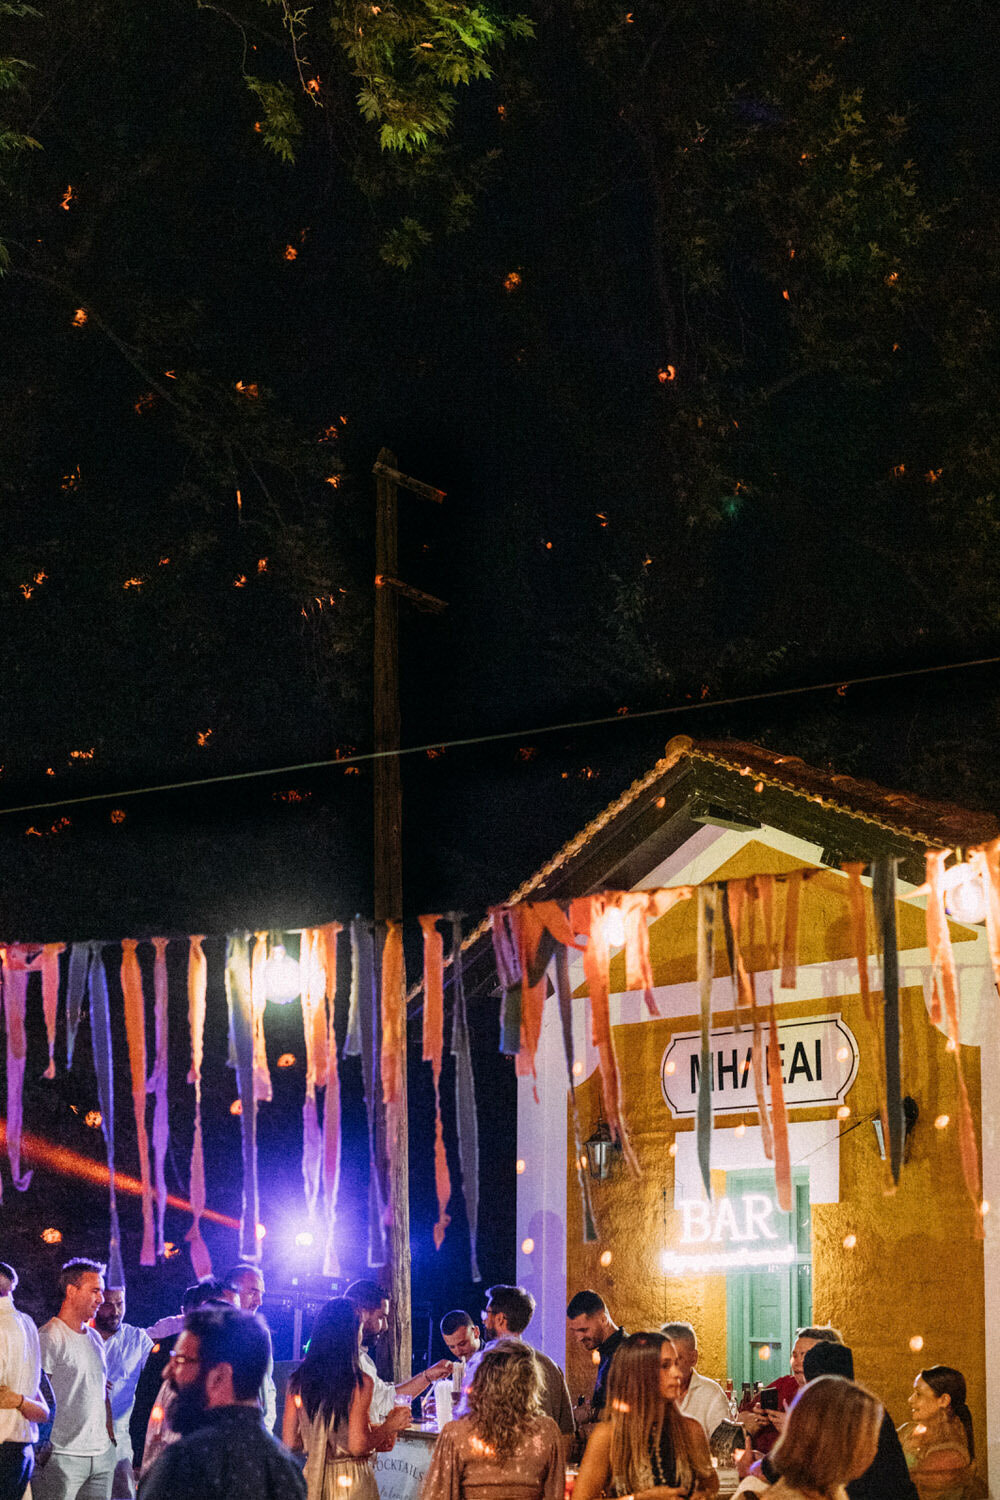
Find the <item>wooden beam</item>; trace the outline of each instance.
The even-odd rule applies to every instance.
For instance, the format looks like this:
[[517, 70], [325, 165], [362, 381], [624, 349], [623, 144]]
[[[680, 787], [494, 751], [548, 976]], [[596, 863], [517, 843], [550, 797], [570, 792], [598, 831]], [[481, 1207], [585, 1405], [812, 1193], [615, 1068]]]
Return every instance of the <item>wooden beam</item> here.
[[446, 496], [446, 492], [404, 474], [391, 464], [383, 460], [382, 455], [389, 450], [382, 449], [379, 458], [373, 466], [372, 472], [378, 477], [388, 479], [394, 483], [436, 503], [442, 503]]
[[391, 588], [398, 594], [408, 599], [425, 612], [440, 613], [447, 609], [447, 602], [414, 587], [393, 576], [377, 573], [375, 579], [376, 589]]

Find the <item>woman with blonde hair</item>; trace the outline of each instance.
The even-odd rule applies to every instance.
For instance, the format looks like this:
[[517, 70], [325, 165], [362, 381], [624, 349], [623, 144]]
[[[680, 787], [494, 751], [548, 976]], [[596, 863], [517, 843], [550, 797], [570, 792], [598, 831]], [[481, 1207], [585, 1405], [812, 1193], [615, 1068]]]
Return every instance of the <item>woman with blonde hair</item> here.
[[565, 1471], [559, 1430], [555, 1422], [541, 1411], [541, 1372], [533, 1350], [519, 1338], [498, 1339], [469, 1362], [470, 1377], [457, 1418], [444, 1426], [438, 1438], [421, 1491], [421, 1500], [487, 1500], [491, 1497], [514, 1497], [518, 1500], [564, 1500]]
[[770, 1500], [847, 1500], [845, 1485], [860, 1477], [874, 1463], [884, 1411], [881, 1402], [862, 1386], [839, 1376], [820, 1376], [803, 1387], [789, 1409], [786, 1427], [770, 1455], [770, 1466], [780, 1475], [776, 1483], [761, 1490], [759, 1482], [746, 1481], [735, 1498], [761, 1492]]
[[680, 1414], [675, 1404], [680, 1394], [682, 1374], [674, 1343], [660, 1333], [644, 1332], [627, 1336], [616, 1351], [609, 1371], [605, 1417], [590, 1436], [574, 1489], [574, 1500], [595, 1500], [602, 1495], [630, 1496], [630, 1500], [712, 1500], [718, 1490], [718, 1477], [713, 1467], [705, 1435], [699, 1423]]

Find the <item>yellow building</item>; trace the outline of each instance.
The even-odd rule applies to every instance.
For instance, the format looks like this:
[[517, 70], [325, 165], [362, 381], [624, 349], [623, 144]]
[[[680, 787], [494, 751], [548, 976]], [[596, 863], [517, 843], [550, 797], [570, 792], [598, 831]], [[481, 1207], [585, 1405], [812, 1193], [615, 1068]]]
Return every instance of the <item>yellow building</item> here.
[[[559, 1016], [547, 1005], [538, 1055], [537, 1082], [520, 1081], [518, 1119], [518, 1277], [540, 1303], [531, 1331], [535, 1343], [565, 1366], [573, 1398], [593, 1386], [590, 1358], [566, 1346], [565, 1304], [576, 1290], [593, 1287], [628, 1331], [683, 1318], [697, 1327], [703, 1373], [740, 1384], [785, 1374], [796, 1325], [831, 1322], [854, 1349], [857, 1376], [883, 1396], [896, 1423], [907, 1419], [906, 1396], [919, 1368], [940, 1362], [965, 1373], [979, 1452], [1000, 1484], [1000, 1261], [995, 1214], [980, 1221], [964, 1186], [959, 1160], [957, 1056], [928, 1017], [930, 978], [923, 899], [905, 899], [923, 880], [926, 849], [967, 847], [997, 836], [993, 819], [826, 773], [750, 745], [673, 741], [666, 756], [516, 893], [514, 900], [566, 898], [600, 890], [657, 888], [803, 870], [796, 985], [785, 989], [759, 937], [743, 949], [760, 1000], [775, 999], [789, 1121], [795, 1211], [785, 1216], [776, 1205], [772, 1166], [764, 1155], [749, 1068], [750, 1031], [736, 1028], [732, 981], [723, 943], [716, 946], [712, 1001], [712, 1202], [704, 1194], [695, 1148], [699, 1013], [695, 961], [695, 901], [683, 901], [649, 927], [658, 1020], [649, 1017], [641, 995], [626, 989], [622, 954], [612, 957], [611, 1009], [627, 1121], [642, 1173], [634, 1178], [620, 1162], [606, 1179], [591, 1182], [600, 1243], [584, 1244]], [[869, 1020], [862, 1005], [842, 863], [889, 854], [899, 859], [898, 924], [903, 1084], [909, 1123], [901, 1181], [894, 1190], [878, 1110], [884, 1095], [879, 962], [868, 960], [876, 1019]], [[966, 1079], [983, 1166], [983, 1196], [1000, 1207], [1000, 1165], [995, 1147], [1000, 1110], [1000, 1027], [984, 928], [968, 920], [950, 924], [963, 1001], [958, 1062]], [[574, 1008], [575, 1055], [583, 1064], [576, 1093], [584, 1136], [600, 1122], [596, 1062], [582, 1003]], [[586, 993], [580, 966], [574, 992]]]

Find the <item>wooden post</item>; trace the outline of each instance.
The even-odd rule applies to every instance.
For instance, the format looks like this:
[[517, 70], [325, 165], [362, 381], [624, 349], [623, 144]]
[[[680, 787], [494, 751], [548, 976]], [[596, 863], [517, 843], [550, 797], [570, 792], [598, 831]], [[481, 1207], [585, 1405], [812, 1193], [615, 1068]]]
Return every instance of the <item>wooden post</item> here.
[[[398, 654], [398, 605], [396, 591], [382, 582], [397, 573], [398, 531], [397, 485], [395, 477], [376, 470], [376, 580], [374, 610], [374, 740], [377, 757], [374, 763], [374, 915], [376, 924], [402, 919], [401, 777], [399, 760], [400, 726]], [[389, 1165], [389, 1191], [392, 1214], [389, 1250], [390, 1345], [394, 1379], [398, 1382], [411, 1378], [412, 1350], [409, 1224], [406, 1034], [405, 1024], [402, 1033], [401, 1092], [396, 1118], [398, 1122]], [[377, 463], [395, 471], [396, 457], [383, 447]]]

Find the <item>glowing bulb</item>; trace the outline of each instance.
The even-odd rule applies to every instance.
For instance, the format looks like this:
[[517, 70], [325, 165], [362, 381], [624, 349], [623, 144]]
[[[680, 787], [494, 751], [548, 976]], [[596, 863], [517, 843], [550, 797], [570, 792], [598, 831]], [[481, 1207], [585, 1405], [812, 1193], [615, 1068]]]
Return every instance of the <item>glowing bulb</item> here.
[[526, 1170], [526, 1163], [524, 1159], [518, 1159], [516, 1163], [516, 1173], [519, 1175], [523, 1175]]
[[838, 1061], [846, 1061], [850, 1055], [850, 1049], [845, 1046], [838, 1048], [836, 1055]]
[[534, 1251], [535, 1247], [535, 1243], [533, 1239], [529, 1237], [523, 1240], [521, 1246], [522, 1253], [526, 1255], [531, 1255]]
[[256, 1226], [256, 1237], [258, 1241], [263, 1241], [266, 1235], [266, 1226], [258, 1222]]
[[308, 1230], [304, 1230], [295, 1235], [295, 1245], [301, 1248], [308, 1248], [312, 1246], [314, 1242], [314, 1237], [312, 1232]]
[[672, 1142], [668, 1149], [668, 1153], [671, 1158], [676, 1157], [678, 1150], [677, 1142]]
[[289, 1053], [282, 1053], [277, 1060], [277, 1067], [283, 1069], [295, 1066], [296, 1062], [295, 1054]]
[[612, 1263], [612, 1253], [610, 1250], [606, 1250], [600, 1254], [599, 1259], [601, 1266], [606, 1268]]
[[54, 1227], [45, 1228], [41, 1233], [41, 1237], [45, 1243], [53, 1245], [60, 1243], [63, 1238], [62, 1232]]
[[102, 1114], [97, 1110], [92, 1110], [87, 1112], [84, 1118], [84, 1122], [89, 1128], [99, 1129], [102, 1125]]
[[980, 1206], [979, 1212], [983, 1216], [987, 1215], [990, 1211], [990, 1203], [984, 1199]]
[[984, 922], [986, 914], [986, 901], [982, 882], [979, 876], [975, 875], [966, 863], [957, 867], [958, 873], [946, 891], [945, 900], [945, 908], [948, 914], [959, 921], [972, 924]]
[[762, 1361], [766, 1361], [770, 1359], [771, 1355], [771, 1346], [767, 1344], [762, 1344], [758, 1351], [758, 1358]]
[[843, 1247], [848, 1250], [855, 1248], [857, 1241], [857, 1237], [854, 1233], [850, 1233], [843, 1238]]
[[937, 1116], [934, 1122], [936, 1129], [941, 1130], [946, 1129], [950, 1122], [950, 1116], [946, 1113]]
[[918, 1353], [924, 1348], [924, 1338], [920, 1335], [913, 1335], [909, 1341], [909, 1349], [914, 1353]]
[[580, 1077], [583, 1072], [583, 1063], [580, 1061], [575, 1061], [572, 1068], [573, 1077]]
[[846, 1104], [840, 1106], [837, 1111], [837, 1118], [840, 1120], [846, 1120], [850, 1115], [850, 1108]]
[[955, 1040], [950, 1037], [946, 1043], [946, 1051], [953, 1054], [957, 1052], [957, 1046]]
[[746, 1132], [746, 1124], [741, 1122], [735, 1129], [735, 1134], [737, 1138], [742, 1138]]
[[625, 944], [625, 934], [623, 914], [620, 907], [614, 906], [607, 909], [604, 919], [604, 929], [606, 940], [611, 946], [620, 947]]
[[238, 1098], [232, 1101], [229, 1112], [234, 1116], [240, 1116], [242, 1113], [242, 1100]]
[[599, 1350], [595, 1349], [591, 1354], [592, 1363], [596, 1366], [600, 1364], [600, 1355]]
[[300, 967], [298, 961], [291, 958], [282, 944], [275, 944], [271, 949], [266, 969], [266, 988], [268, 1000], [276, 1004], [288, 1004], [299, 998], [301, 991]]
[[664, 1072], [668, 1075], [673, 1075], [676, 1071], [676, 1062], [671, 1058], [664, 1066]]

